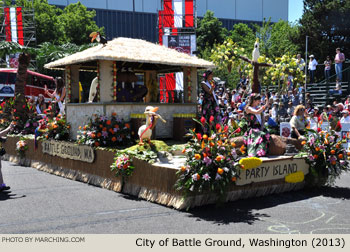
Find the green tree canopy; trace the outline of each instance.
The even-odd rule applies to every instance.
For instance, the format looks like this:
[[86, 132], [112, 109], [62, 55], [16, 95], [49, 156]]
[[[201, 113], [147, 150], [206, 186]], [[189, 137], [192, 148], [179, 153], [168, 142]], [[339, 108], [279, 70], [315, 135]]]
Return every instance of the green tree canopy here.
[[79, 2], [75, 4], [68, 4], [63, 11], [62, 15], [59, 16], [59, 20], [61, 25], [64, 32], [64, 40], [67, 44], [67, 42], [74, 43], [78, 45], [89, 43], [90, 37], [89, 39], [89, 34], [94, 31], [97, 31], [103, 33], [103, 28], [98, 27], [93, 19], [97, 13], [94, 11], [88, 11], [86, 7]]
[[75, 4], [70, 4], [62, 10], [56, 6], [48, 4], [48, 0], [36, 0], [32, 1], [22, 0], [17, 0], [15, 5], [22, 6], [25, 8], [32, 9], [34, 8], [37, 44], [48, 42], [59, 45], [59, 44], [72, 43], [79, 45], [89, 43], [89, 34], [93, 31], [98, 31], [103, 33], [103, 28], [98, 27], [93, 19], [96, 15], [95, 11], [88, 11], [86, 7], [79, 2]]
[[319, 61], [325, 59], [328, 54], [332, 58], [335, 54], [335, 49], [339, 46], [346, 56], [350, 56], [350, 0], [325, 0], [321, 1], [317, 0], [304, 0], [304, 13], [300, 20], [299, 33], [294, 42], [298, 44], [305, 50], [305, 37], [309, 35], [308, 52], [314, 54]]
[[197, 48], [201, 56], [205, 58], [209, 58], [208, 51], [209, 53], [216, 43], [222, 43], [225, 39], [227, 33], [226, 29], [222, 27], [222, 23], [219, 19], [215, 17], [212, 11], [208, 10], [205, 14], [202, 20], [198, 20], [198, 26], [196, 31], [197, 39]]

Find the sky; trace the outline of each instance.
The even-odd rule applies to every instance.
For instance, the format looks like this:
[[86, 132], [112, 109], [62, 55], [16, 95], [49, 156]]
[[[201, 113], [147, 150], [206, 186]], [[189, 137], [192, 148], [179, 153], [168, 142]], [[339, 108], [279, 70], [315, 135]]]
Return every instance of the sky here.
[[290, 22], [294, 22], [298, 20], [302, 16], [303, 12], [303, 0], [289, 0], [289, 6], [288, 21]]

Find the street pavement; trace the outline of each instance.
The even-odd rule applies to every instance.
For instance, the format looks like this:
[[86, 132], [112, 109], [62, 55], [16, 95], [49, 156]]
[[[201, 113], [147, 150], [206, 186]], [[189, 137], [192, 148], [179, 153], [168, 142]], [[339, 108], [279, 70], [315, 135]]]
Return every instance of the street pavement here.
[[236, 201], [219, 206], [213, 205], [200, 207], [187, 211], [180, 211], [133, 197], [53, 175], [28, 167], [22, 167], [1, 160], [3, 174], [5, 182], [12, 187], [10, 193], [0, 193], [0, 233], [11, 234], [43, 233], [48, 234], [72, 234], [76, 233], [89, 234], [222, 234], [282, 234], [286, 233], [321, 234], [350, 234], [350, 219], [348, 215], [350, 207], [350, 174], [344, 174], [336, 183], [336, 187], [324, 187], [320, 189], [305, 190]]

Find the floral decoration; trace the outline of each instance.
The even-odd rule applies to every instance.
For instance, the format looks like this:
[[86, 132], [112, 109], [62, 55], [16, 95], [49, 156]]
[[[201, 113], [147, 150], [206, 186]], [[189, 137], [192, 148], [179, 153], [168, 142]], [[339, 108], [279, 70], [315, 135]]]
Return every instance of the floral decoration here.
[[191, 129], [189, 135], [193, 137], [187, 144], [183, 152], [186, 156], [186, 164], [176, 173], [179, 175], [176, 185], [177, 190], [181, 190], [185, 196], [192, 193], [198, 193], [211, 191], [217, 194], [221, 200], [230, 185], [234, 184], [238, 177], [238, 170], [241, 166], [238, 161], [239, 156], [236, 151], [236, 146], [228, 130], [228, 126], [224, 127], [219, 124], [211, 131], [210, 136], [205, 134], [197, 133]]
[[114, 171], [116, 176], [121, 176], [124, 178], [126, 178], [132, 175], [133, 172], [135, 167], [132, 164], [132, 158], [127, 154], [119, 154], [118, 156], [117, 154], [112, 165], [111, 166], [111, 170]]
[[310, 166], [310, 172], [308, 178], [308, 180], [312, 186], [313, 185], [334, 184], [335, 180], [340, 176], [342, 172], [350, 170], [349, 161], [350, 152], [348, 154], [342, 144], [342, 141], [332, 129], [329, 133], [324, 131], [317, 132], [311, 129], [307, 129], [308, 135], [307, 140], [302, 142], [303, 147], [301, 155], [305, 157], [307, 162]]
[[95, 115], [89, 119], [89, 124], [79, 127], [77, 139], [78, 143], [85, 144], [92, 146], [99, 147], [106, 147], [127, 146], [133, 143], [132, 137], [132, 133], [130, 127], [130, 123], [123, 120], [118, 117], [116, 113], [112, 113], [110, 117], [103, 115]]
[[16, 150], [17, 152], [20, 157], [24, 157], [25, 156], [25, 152], [28, 148], [28, 146], [25, 140], [21, 140], [17, 142], [16, 145]]

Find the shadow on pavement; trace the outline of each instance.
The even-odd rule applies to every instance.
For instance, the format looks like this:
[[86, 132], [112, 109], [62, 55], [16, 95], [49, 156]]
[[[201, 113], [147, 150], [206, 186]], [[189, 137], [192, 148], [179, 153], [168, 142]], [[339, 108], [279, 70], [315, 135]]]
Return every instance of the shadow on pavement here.
[[17, 194], [10, 193], [12, 192], [10, 191], [3, 191], [5, 192], [0, 192], [0, 201], [3, 201], [11, 199], [15, 199], [22, 198], [26, 197], [26, 195], [17, 196]]
[[209, 221], [217, 224], [242, 223], [252, 224], [256, 221], [261, 221], [261, 218], [271, 217], [267, 214], [261, 214], [256, 211], [271, 208], [279, 205], [301, 201], [320, 196], [342, 199], [350, 199], [350, 188], [338, 187], [327, 187], [325, 186], [320, 188], [304, 189], [299, 191], [276, 194], [256, 198], [242, 199], [237, 201], [225, 203], [220, 205], [210, 205], [194, 208], [189, 210], [190, 217], [197, 218], [197, 221]]

